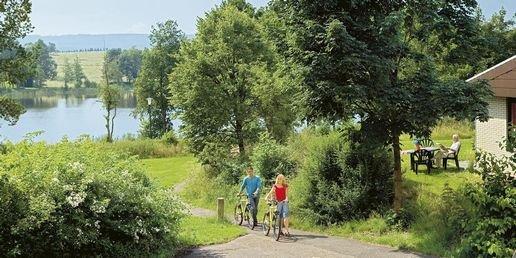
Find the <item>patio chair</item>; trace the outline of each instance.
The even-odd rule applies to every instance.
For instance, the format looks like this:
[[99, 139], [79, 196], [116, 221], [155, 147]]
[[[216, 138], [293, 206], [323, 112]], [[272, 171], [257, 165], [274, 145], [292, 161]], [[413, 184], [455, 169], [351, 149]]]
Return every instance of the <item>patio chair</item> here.
[[434, 142], [430, 139], [429, 138], [425, 138], [421, 140], [420, 141], [421, 145], [424, 147], [429, 147], [434, 146]]
[[447, 167], [447, 161], [450, 160], [454, 160], [457, 169], [460, 170], [459, 161], [459, 154], [461, 147], [461, 145], [459, 145], [459, 146], [456, 153], [449, 154], [444, 157], [443, 158], [443, 166], [446, 171]]
[[420, 149], [422, 150], [415, 151], [413, 154], [413, 167], [415, 171], [416, 174], [418, 174], [418, 166], [421, 165], [426, 165], [427, 167], [427, 173], [430, 173], [432, 166], [432, 152], [424, 149]]

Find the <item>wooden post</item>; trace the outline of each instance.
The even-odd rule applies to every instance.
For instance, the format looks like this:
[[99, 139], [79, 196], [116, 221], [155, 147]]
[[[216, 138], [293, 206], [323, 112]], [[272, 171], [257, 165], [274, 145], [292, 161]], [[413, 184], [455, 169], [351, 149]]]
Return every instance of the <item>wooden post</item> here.
[[219, 220], [223, 220], [224, 218], [224, 198], [218, 198], [217, 201], [217, 208], [218, 218]]

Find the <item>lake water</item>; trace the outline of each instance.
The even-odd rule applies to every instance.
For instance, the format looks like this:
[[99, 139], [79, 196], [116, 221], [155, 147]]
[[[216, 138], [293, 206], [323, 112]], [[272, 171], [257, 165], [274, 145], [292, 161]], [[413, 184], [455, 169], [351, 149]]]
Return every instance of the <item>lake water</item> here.
[[[80, 136], [86, 134], [95, 137], [99, 137], [106, 135], [105, 120], [103, 116], [106, 111], [102, 108], [102, 104], [98, 99], [94, 90], [72, 93], [54, 90], [28, 90], [21, 92], [17, 92], [13, 94], [5, 94], [19, 101], [27, 109], [15, 126], [8, 126], [6, 122], [0, 120], [0, 140], [8, 140], [17, 142], [24, 138], [26, 134], [42, 130], [42, 134], [34, 138], [36, 140], [43, 140], [49, 142], [54, 143], [66, 136], [71, 139], [75, 139]], [[132, 91], [127, 91], [123, 93], [123, 98], [120, 103], [115, 120], [114, 137], [120, 137], [127, 134], [137, 134], [139, 127], [139, 120], [133, 117], [131, 113], [134, 109], [136, 105], [136, 100]]]

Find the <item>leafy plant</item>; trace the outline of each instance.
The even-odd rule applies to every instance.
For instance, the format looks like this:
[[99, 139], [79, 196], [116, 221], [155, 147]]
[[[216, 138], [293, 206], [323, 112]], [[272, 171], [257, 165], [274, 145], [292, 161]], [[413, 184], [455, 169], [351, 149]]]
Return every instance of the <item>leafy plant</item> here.
[[274, 179], [276, 175], [281, 174], [288, 176], [293, 175], [295, 171], [295, 163], [290, 157], [286, 147], [278, 143], [267, 134], [262, 134], [259, 142], [254, 148], [251, 157], [252, 165], [256, 173], [260, 175], [265, 182], [268, 182]]
[[[343, 221], [368, 217], [374, 211], [382, 210], [389, 205], [392, 199], [392, 167], [387, 149], [373, 145], [357, 143], [353, 137], [341, 136], [338, 132], [334, 131], [327, 135], [319, 135], [311, 137], [306, 143], [308, 147], [305, 159], [300, 162], [300, 171], [292, 183], [292, 197], [293, 209], [300, 213], [304, 217], [309, 218], [316, 223], [326, 225], [338, 223]], [[349, 133], [354, 134], [352, 129]]]
[[44, 143], [33, 143], [27, 140], [17, 144], [6, 154], [0, 156], [0, 253], [11, 256], [145, 256], [163, 251], [174, 252], [177, 242], [177, 234], [183, 207], [181, 203], [170, 190], [158, 188], [147, 177], [135, 159], [115, 151], [107, 149], [92, 141], [85, 139], [78, 142], [69, 142], [65, 140], [55, 145], [48, 145]]

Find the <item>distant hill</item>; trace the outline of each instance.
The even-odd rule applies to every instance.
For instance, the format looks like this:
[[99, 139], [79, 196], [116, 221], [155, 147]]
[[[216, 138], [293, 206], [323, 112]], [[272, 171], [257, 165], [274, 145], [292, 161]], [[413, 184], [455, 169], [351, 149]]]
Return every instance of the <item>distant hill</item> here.
[[95, 49], [116, 48], [126, 49], [133, 47], [140, 49], [144, 49], [150, 45], [149, 39], [147, 34], [79, 34], [75, 35], [65, 35], [51, 36], [29, 35], [19, 41], [22, 45], [42, 39], [45, 43], [51, 42], [55, 44], [58, 51], [71, 51]]

